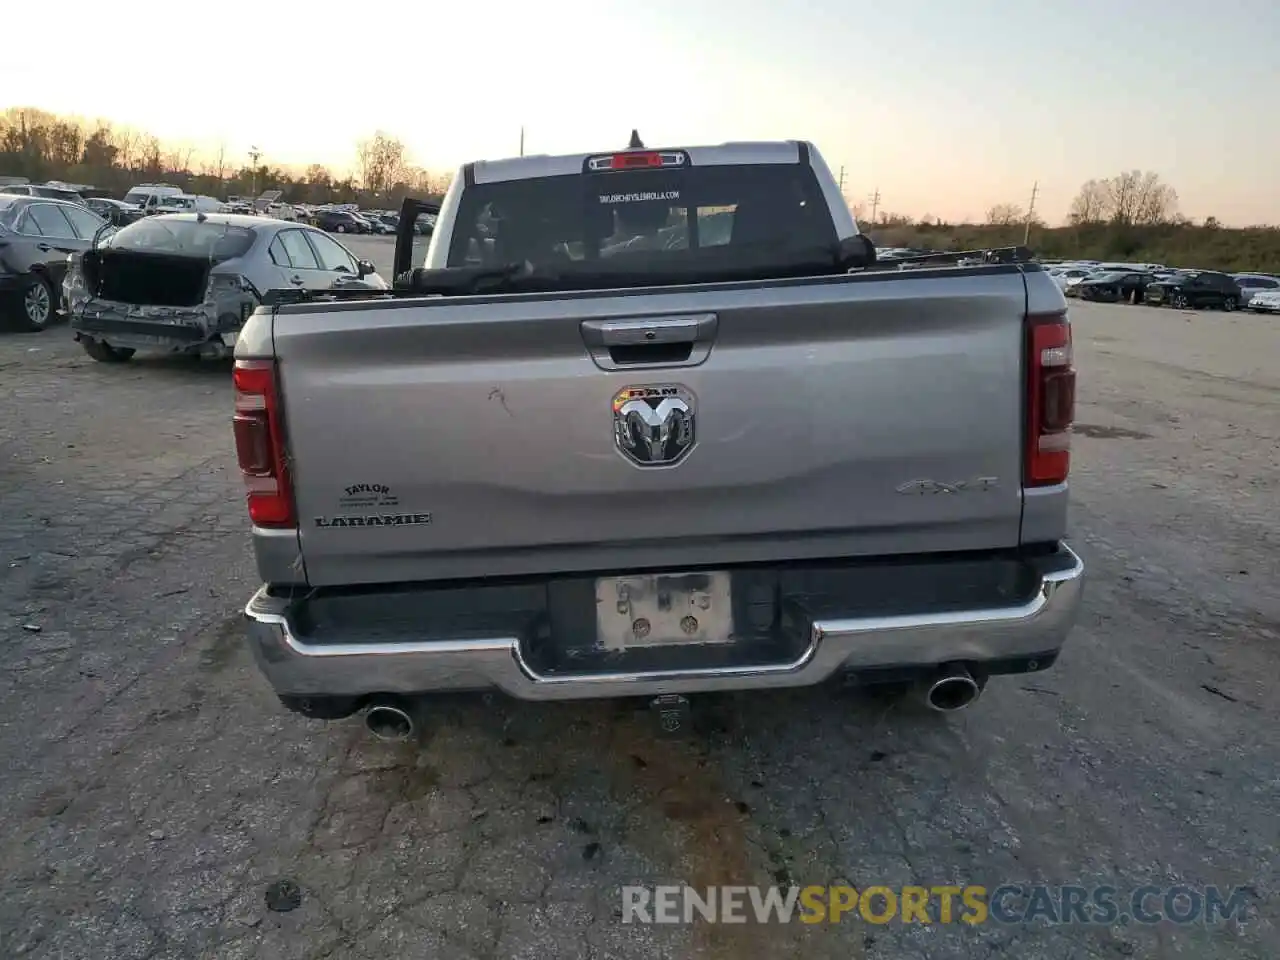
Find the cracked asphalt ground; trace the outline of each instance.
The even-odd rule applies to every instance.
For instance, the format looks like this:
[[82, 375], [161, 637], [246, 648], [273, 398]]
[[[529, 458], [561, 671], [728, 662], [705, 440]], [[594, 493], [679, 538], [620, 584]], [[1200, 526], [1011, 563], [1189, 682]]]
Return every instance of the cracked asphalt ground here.
[[[994, 682], [970, 710], [947, 718], [827, 689], [696, 702], [697, 736], [661, 741], [641, 704], [607, 703], [538, 706], [464, 698], [441, 705], [421, 745], [380, 745], [357, 719], [325, 725], [284, 712], [256, 672], [242, 639], [240, 608], [255, 586], [228, 421], [231, 403], [227, 365], [154, 358], [114, 367], [88, 361], [61, 324], [39, 335], [0, 334], [0, 958], [60, 960], [531, 958], [950, 958], [1275, 957], [1280, 783], [1275, 685], [1280, 657], [1280, 373], [1280, 322], [1263, 317], [1084, 305], [1074, 308], [1081, 396], [1074, 482], [1073, 541], [1089, 563], [1088, 607], [1060, 662], [1051, 672]], [[877, 925], [849, 918], [837, 926], [623, 926], [619, 886], [626, 883], [923, 885], [1022, 882], [1249, 886], [1249, 922], [1210, 927]], [[301, 903], [289, 913], [268, 910], [280, 898], [279, 882], [296, 883]]]

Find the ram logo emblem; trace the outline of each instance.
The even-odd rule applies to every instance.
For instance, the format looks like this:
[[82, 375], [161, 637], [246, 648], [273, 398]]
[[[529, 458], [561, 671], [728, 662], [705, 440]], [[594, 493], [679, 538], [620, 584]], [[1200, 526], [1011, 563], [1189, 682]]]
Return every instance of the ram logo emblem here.
[[680, 385], [664, 384], [647, 386], [629, 386], [617, 392], [612, 401], [614, 437], [617, 448], [630, 461], [641, 467], [670, 466], [682, 460], [693, 447], [695, 439], [695, 401], [692, 393]]

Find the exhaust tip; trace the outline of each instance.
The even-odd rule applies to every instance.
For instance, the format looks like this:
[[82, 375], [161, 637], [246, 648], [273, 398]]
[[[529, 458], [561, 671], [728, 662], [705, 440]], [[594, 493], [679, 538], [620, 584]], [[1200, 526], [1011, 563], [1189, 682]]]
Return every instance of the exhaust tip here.
[[967, 707], [977, 699], [981, 692], [979, 685], [967, 671], [961, 670], [941, 676], [928, 687], [925, 698], [928, 706], [935, 711], [946, 713], [953, 712]]
[[414, 735], [415, 725], [409, 713], [400, 707], [387, 704], [375, 704], [368, 709], [365, 716], [366, 726], [370, 733], [378, 739], [386, 741], [406, 741]]

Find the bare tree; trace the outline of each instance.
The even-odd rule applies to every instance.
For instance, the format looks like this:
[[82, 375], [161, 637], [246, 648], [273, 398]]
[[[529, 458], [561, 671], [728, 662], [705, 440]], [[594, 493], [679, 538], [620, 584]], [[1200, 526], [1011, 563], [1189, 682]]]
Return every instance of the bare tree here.
[[430, 180], [428, 192], [434, 195], [442, 196], [448, 191], [453, 179], [453, 173], [436, 174]]
[[55, 120], [47, 127], [47, 156], [55, 164], [62, 167], [73, 166], [81, 161], [84, 139], [84, 135], [79, 125], [71, 121]]
[[210, 166], [210, 171], [220, 182], [226, 178], [227, 169], [226, 146], [226, 142], [219, 142], [217, 151]]
[[116, 160], [121, 167], [127, 170], [131, 170], [135, 168], [136, 155], [138, 147], [138, 139], [133, 132], [127, 129], [122, 129], [115, 132], [112, 138], [113, 144], [116, 150]]
[[907, 215], [890, 212], [882, 212], [878, 214], [878, 224], [885, 226], [893, 226], [897, 227], [906, 226], [911, 226], [914, 222], [913, 218]]
[[1156, 173], [1148, 171], [1142, 174], [1138, 182], [1134, 216], [1134, 222], [1141, 225], [1157, 225], [1169, 222], [1177, 211], [1178, 199], [1176, 191], [1170, 186], [1162, 182]]
[[1119, 174], [1107, 180], [1108, 201], [1111, 223], [1118, 225], [1134, 224], [1138, 206], [1141, 175], [1139, 171], [1134, 170]]
[[1071, 207], [1068, 219], [1073, 224], [1108, 222], [1118, 226], [1155, 225], [1171, 222], [1176, 217], [1178, 200], [1176, 190], [1162, 182], [1158, 174], [1150, 171], [1131, 170], [1123, 172], [1105, 180], [1089, 180], [1081, 188]]
[[374, 175], [375, 161], [375, 150], [373, 141], [370, 139], [357, 142], [356, 149], [357, 164], [360, 183], [368, 189]]
[[988, 225], [1008, 226], [1024, 222], [1025, 216], [1022, 208], [1018, 204], [1001, 203], [993, 206], [987, 211], [986, 220]]
[[120, 148], [113, 140], [112, 131], [108, 125], [100, 125], [85, 141], [82, 154], [82, 163], [93, 169], [110, 168], [120, 159]]
[[385, 192], [404, 179], [408, 158], [403, 142], [381, 131], [376, 131], [373, 137], [357, 143], [357, 159], [363, 187], [375, 194]]
[[403, 171], [402, 178], [403, 182], [410, 192], [416, 195], [430, 194], [432, 178], [430, 172], [420, 167], [408, 167]]
[[1090, 179], [1082, 185], [1079, 192], [1073, 200], [1068, 213], [1068, 221], [1073, 225], [1096, 223], [1105, 221], [1109, 216], [1110, 193], [1107, 183], [1096, 179]]
[[156, 176], [160, 174], [163, 168], [160, 142], [154, 135], [146, 135], [141, 138], [136, 156], [137, 170], [148, 176]]
[[178, 145], [165, 152], [162, 165], [169, 171], [176, 172], [190, 171], [191, 161], [194, 154], [194, 149], [186, 145]]

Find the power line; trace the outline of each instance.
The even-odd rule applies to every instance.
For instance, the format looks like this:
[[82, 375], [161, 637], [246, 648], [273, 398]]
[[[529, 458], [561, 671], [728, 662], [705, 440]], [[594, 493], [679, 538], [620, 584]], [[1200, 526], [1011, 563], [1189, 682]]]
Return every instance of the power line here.
[[1038, 180], [1033, 185], [1025, 224], [1023, 245], [1026, 246], [1029, 242], [1029, 234], [1035, 210], [1035, 203], [1038, 192]]

